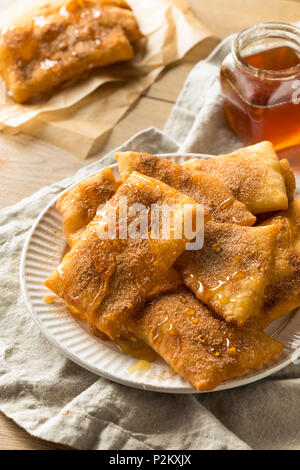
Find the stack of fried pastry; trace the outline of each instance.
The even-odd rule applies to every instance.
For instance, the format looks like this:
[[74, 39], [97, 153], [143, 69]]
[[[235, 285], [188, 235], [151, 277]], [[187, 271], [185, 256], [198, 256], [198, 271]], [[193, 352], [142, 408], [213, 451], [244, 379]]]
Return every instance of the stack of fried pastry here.
[[[94, 329], [115, 340], [130, 332], [147, 343], [178, 373], [199, 390], [211, 390], [227, 379], [246, 374], [250, 370], [261, 366], [282, 353], [283, 345], [264, 333], [265, 328], [300, 305], [300, 200], [294, 200], [295, 178], [287, 160], [279, 160], [270, 142], [262, 142], [227, 155], [221, 155], [207, 159], [193, 159], [180, 166], [170, 160], [144, 153], [124, 152], [115, 155], [119, 167], [120, 181], [116, 181], [110, 168], [105, 169], [75, 186], [60, 197], [57, 207], [62, 216], [64, 233], [71, 249], [45, 283], [47, 287], [64, 300], [73, 315], [86, 319]], [[96, 227], [105, 219], [107, 203], [115, 207], [123, 196], [128, 197], [129, 205], [140, 201], [151, 210], [152, 204], [176, 203], [180, 207], [188, 202], [192, 221], [198, 206], [204, 207], [204, 245], [200, 250], [185, 250], [188, 241], [184, 236], [170, 239], [98, 240]], [[172, 222], [177, 228], [182, 222], [182, 211], [178, 210], [177, 219]]]

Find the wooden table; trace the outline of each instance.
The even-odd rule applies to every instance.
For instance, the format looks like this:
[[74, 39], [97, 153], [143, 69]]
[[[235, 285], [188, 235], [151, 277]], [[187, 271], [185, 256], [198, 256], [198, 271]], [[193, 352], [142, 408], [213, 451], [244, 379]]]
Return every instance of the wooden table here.
[[[206, 56], [215, 45], [215, 41], [206, 41], [205, 43], [195, 47], [183, 61], [168, 68], [156, 82], [118, 124], [113, 131], [100, 152], [95, 156], [83, 161], [58, 149], [26, 136], [5, 136], [0, 133], [0, 208], [10, 205], [31, 194], [44, 186], [73, 174], [82, 166], [89, 164], [126, 140], [138, 131], [153, 125], [162, 129], [189, 71], [195, 63]], [[221, 38], [261, 21], [280, 21], [291, 22], [300, 20], [300, 0], [189, 0], [197, 16]], [[17, 449], [52, 450], [65, 448], [32, 437], [10, 420], [0, 413], [0, 449]], [[7, 0], [0, 0], [0, 7], [7, 5]], [[30, 153], [25, 149], [30, 141]]]

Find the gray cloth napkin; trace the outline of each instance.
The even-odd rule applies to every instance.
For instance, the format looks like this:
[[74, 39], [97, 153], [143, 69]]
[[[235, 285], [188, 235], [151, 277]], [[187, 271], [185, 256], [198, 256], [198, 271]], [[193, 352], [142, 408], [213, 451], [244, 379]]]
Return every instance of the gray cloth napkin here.
[[[76, 175], [44, 189], [11, 207], [0, 211], [0, 293], [1, 297], [0, 316], [0, 410], [35, 436], [82, 449], [300, 449], [300, 398], [299, 394], [300, 366], [295, 364], [264, 380], [238, 389], [214, 393], [186, 395], [171, 395], [135, 390], [98, 377], [76, 365], [66, 358], [45, 339], [31, 318], [21, 294], [19, 282], [19, 264], [22, 248], [29, 230], [42, 208], [65, 188], [86, 175], [113, 162], [113, 151], [107, 157], [79, 171]], [[153, 128], [143, 131], [120, 148], [157, 153], [166, 153], [178, 151], [212, 153], [229, 151], [241, 145], [238, 140], [230, 131], [223, 117], [218, 79], [219, 65], [229, 49], [230, 38], [221, 44], [207, 60], [199, 63], [192, 71], [166, 125], [163, 133]]]

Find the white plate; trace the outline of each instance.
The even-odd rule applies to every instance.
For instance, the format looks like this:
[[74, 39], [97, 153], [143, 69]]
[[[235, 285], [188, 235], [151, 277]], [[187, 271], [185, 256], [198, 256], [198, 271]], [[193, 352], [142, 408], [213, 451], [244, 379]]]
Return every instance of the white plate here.
[[[138, 361], [121, 352], [113, 342], [108, 341], [104, 342], [90, 334], [86, 322], [74, 319], [65, 307], [63, 302], [57, 298], [54, 304], [47, 304], [43, 301], [43, 297], [50, 294], [49, 290], [43, 285], [44, 281], [60, 262], [66, 243], [63, 235], [61, 218], [54, 204], [59, 196], [42, 211], [31, 230], [23, 249], [21, 264], [21, 284], [27, 305], [35, 321], [48, 339], [65, 355], [80, 366], [108, 379], [133, 387], [153, 391], [173, 393], [196, 393], [195, 389], [181, 377], [171, 372], [167, 364], [160, 357], [154, 361], [147, 373], [137, 370], [130, 374], [127, 370]], [[223, 390], [241, 386], [261, 379], [281, 369], [297, 359], [300, 355], [300, 316], [294, 312], [272, 324], [267, 330], [268, 334], [285, 344], [284, 351], [280, 357], [268, 363], [261, 369], [252, 371], [245, 376], [226, 381], [214, 390]], [[179, 163], [197, 155], [163, 155]], [[119, 176], [116, 163], [112, 167], [115, 176]]]

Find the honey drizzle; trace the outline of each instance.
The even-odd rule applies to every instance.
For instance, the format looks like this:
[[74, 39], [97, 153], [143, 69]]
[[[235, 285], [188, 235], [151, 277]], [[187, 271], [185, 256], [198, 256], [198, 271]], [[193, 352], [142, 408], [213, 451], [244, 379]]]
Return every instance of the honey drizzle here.
[[131, 357], [140, 361], [146, 361], [150, 363], [154, 361], [158, 357], [155, 351], [143, 341], [135, 337], [132, 337], [127, 340], [125, 339], [120, 339], [116, 340], [116, 343], [122, 351], [125, 354]]
[[233, 204], [234, 200], [232, 197], [229, 197], [226, 199], [217, 206], [217, 210], [223, 210], [227, 208], [228, 207]]
[[198, 341], [201, 343], [208, 353], [213, 355], [213, 356], [218, 358], [227, 353], [231, 356], [235, 356], [238, 352], [238, 348], [230, 342], [229, 338], [225, 338], [225, 344], [223, 340], [222, 343], [217, 346], [211, 346], [209, 345], [209, 341], [202, 332], [201, 333], [198, 337]]

